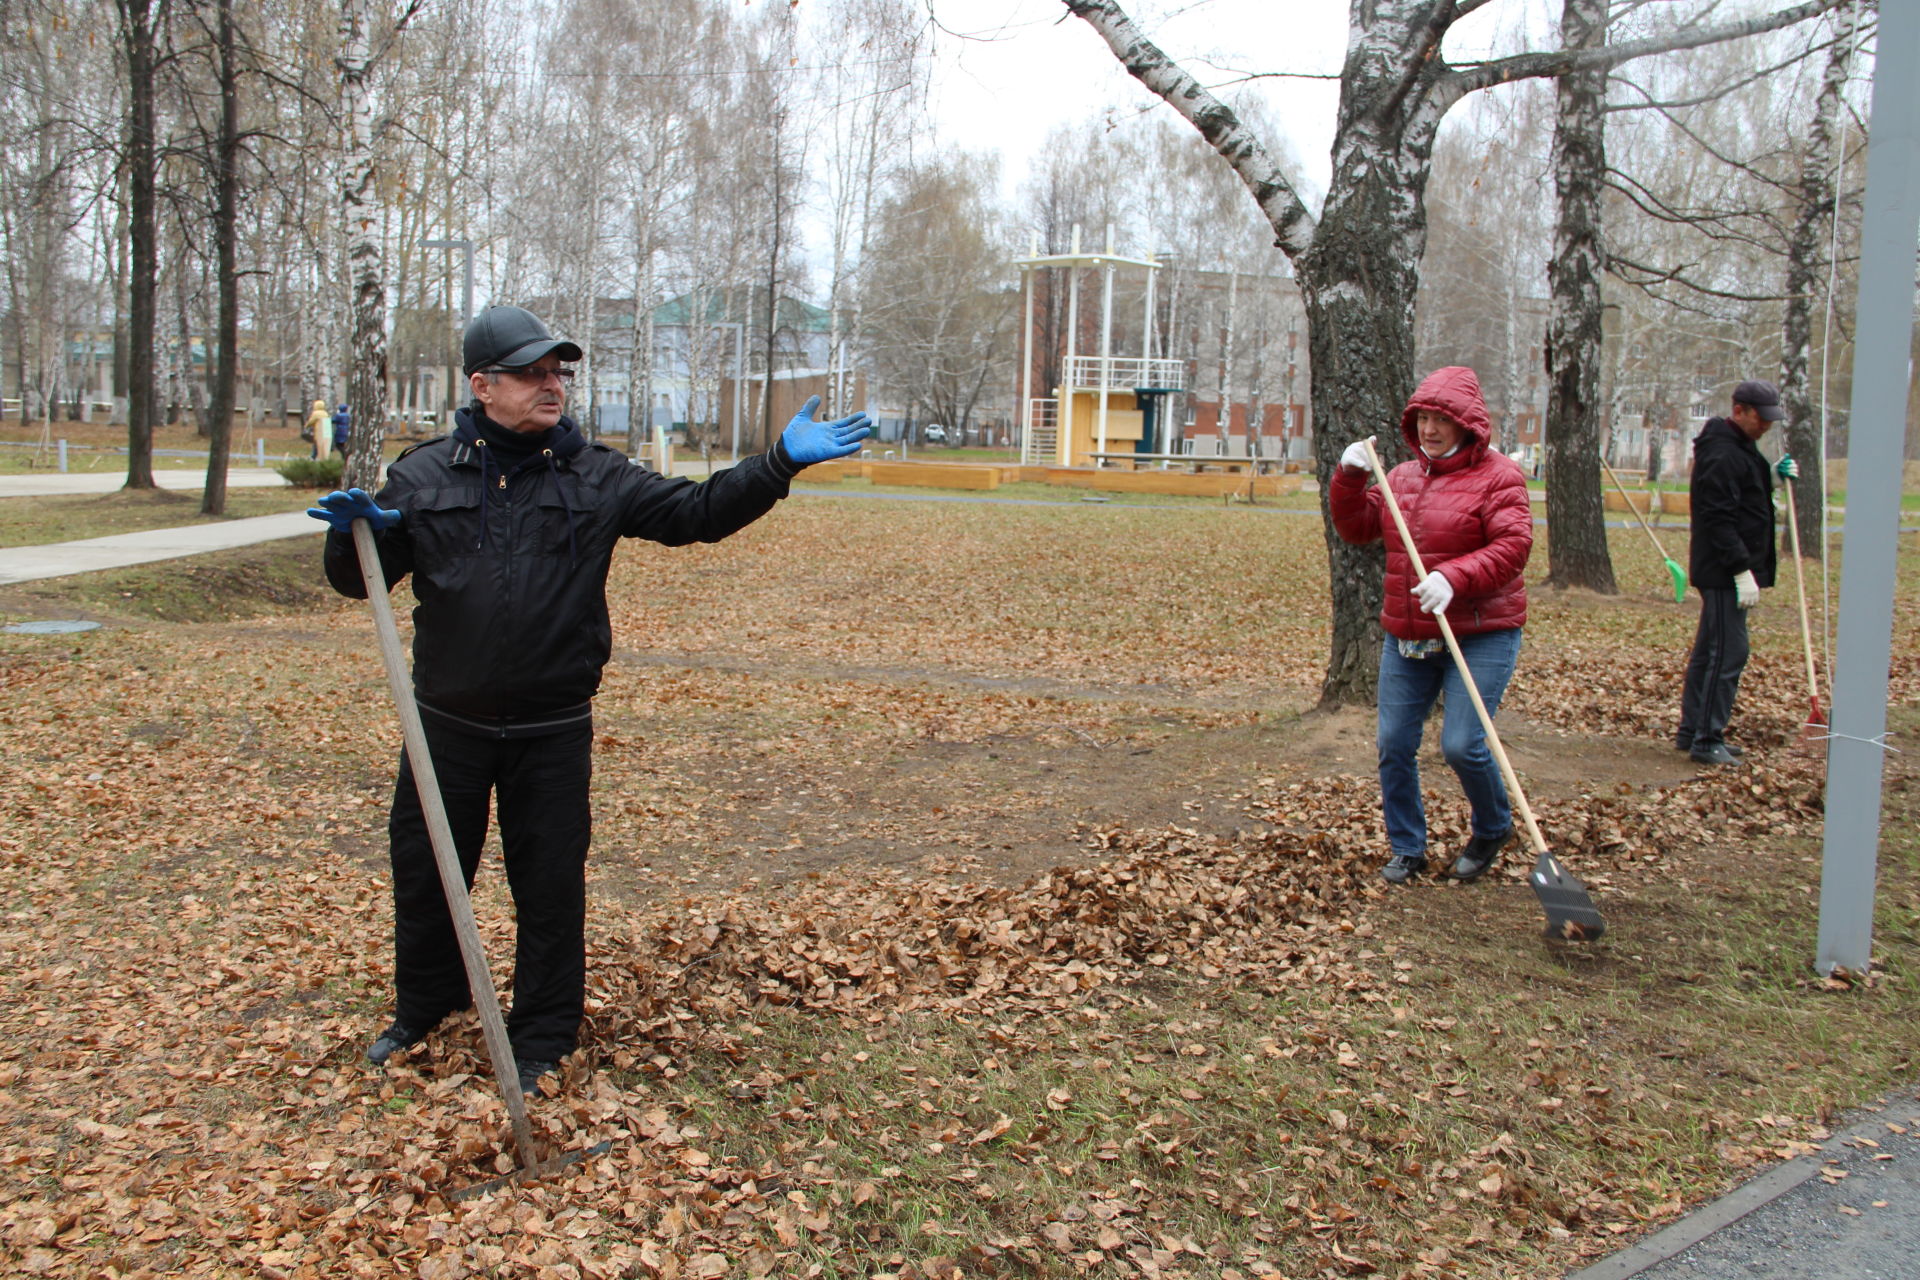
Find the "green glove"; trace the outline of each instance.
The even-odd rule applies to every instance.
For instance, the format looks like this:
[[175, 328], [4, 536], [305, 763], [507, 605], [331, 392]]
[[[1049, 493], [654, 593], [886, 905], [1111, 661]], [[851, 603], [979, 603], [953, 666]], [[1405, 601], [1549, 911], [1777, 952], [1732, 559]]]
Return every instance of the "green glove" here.
[[1798, 474], [1797, 465], [1791, 456], [1783, 455], [1777, 462], [1774, 467], [1776, 474], [1783, 479], [1788, 480], [1796, 479]]

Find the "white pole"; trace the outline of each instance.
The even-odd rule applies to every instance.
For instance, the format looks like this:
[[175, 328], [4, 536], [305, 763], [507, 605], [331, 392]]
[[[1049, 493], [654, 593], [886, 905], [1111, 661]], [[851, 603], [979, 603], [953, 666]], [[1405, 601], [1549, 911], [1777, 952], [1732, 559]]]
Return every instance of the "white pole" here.
[[[662, 477], [672, 477], [672, 466], [671, 447], [667, 425], [655, 419], [652, 424], [654, 428], [657, 468]], [[650, 403], [645, 409], [650, 419], [654, 417], [654, 408]]]
[[1839, 628], [1827, 770], [1826, 817], [1816, 969], [1863, 976], [1869, 969], [1886, 747], [1887, 681], [1891, 652], [1903, 441], [1913, 315], [1913, 262], [1916, 228], [1920, 222], [1920, 5], [1881, 5], [1871, 107], [1857, 311], [1850, 441], [1851, 462], [1845, 519]]
[[[1110, 259], [1114, 249], [1112, 224], [1108, 224], [1106, 231], [1106, 259], [1103, 264], [1102, 303], [1101, 366], [1097, 421], [1097, 451], [1103, 454], [1107, 451], [1109, 390], [1112, 372], [1111, 339], [1114, 268]], [[1096, 459], [1096, 466], [1105, 466], [1106, 459]]]
[[255, 437], [256, 466], [264, 469], [266, 465], [263, 437]]
[[[1023, 268], [1023, 284], [1025, 291], [1025, 317], [1023, 335], [1023, 360], [1021, 378], [1021, 442], [1020, 457], [1023, 465], [1031, 463], [1033, 398], [1032, 391], [1033, 331], [1037, 268]], [[1030, 252], [1030, 256], [1037, 257], [1037, 245]]]
[[58, 463], [58, 468], [61, 473], [66, 473], [69, 467], [68, 458], [68, 439], [60, 438], [57, 443]]
[[[1059, 401], [1056, 414], [1057, 465], [1071, 465], [1073, 386], [1073, 367], [1077, 329], [1077, 307], [1079, 279], [1077, 266], [1069, 265], [1069, 303], [1065, 355]], [[1070, 257], [1076, 260], [1080, 252], [1081, 228], [1076, 224], [1072, 227]]]
[[735, 329], [736, 337], [735, 383], [732, 408], [731, 463], [737, 465], [739, 461], [739, 444], [741, 424], [741, 405], [745, 393], [744, 380], [744, 323], [736, 323], [731, 326]]

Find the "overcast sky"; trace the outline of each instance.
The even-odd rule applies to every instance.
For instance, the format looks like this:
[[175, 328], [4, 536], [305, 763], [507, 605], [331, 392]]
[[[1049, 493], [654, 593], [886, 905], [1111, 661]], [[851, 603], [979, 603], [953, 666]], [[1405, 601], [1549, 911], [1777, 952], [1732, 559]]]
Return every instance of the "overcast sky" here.
[[[1172, 111], [1125, 73], [1092, 27], [1067, 14], [1060, 0], [930, 0], [937, 25], [933, 109], [942, 140], [975, 151], [997, 151], [1003, 156], [1003, 183], [1009, 194], [1019, 183], [1037, 146], [1052, 127], [1110, 111], [1122, 117], [1146, 108]], [[1261, 73], [1256, 89], [1268, 99], [1317, 193], [1324, 191], [1331, 172], [1329, 155], [1337, 109], [1337, 83], [1328, 77], [1338, 74], [1348, 38], [1348, 0], [1135, 0], [1126, 9], [1149, 38], [1209, 87], [1232, 93], [1246, 73]], [[1454, 26], [1446, 44], [1449, 58], [1485, 56], [1497, 42], [1508, 53], [1518, 45], [1513, 24], [1527, 17], [1544, 33], [1549, 16], [1541, 0], [1490, 5]]]

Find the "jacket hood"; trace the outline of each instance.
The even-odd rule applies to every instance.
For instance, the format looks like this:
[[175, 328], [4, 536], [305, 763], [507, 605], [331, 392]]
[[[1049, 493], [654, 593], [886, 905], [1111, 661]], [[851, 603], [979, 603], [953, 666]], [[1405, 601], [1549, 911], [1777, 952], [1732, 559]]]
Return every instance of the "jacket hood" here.
[[1423, 410], [1439, 412], [1465, 429], [1470, 437], [1469, 452], [1484, 451], [1491, 439], [1491, 426], [1483, 396], [1474, 370], [1464, 366], [1449, 366], [1434, 370], [1420, 383], [1403, 412], [1401, 423], [1402, 434], [1415, 457], [1421, 457], [1416, 423], [1418, 413]]

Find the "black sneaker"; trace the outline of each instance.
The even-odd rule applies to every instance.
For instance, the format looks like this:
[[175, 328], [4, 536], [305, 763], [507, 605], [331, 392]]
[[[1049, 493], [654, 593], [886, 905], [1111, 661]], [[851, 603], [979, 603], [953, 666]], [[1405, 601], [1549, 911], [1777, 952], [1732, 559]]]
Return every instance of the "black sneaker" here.
[[365, 1055], [369, 1063], [377, 1067], [384, 1066], [392, 1054], [413, 1046], [425, 1037], [427, 1030], [415, 1030], [396, 1020], [370, 1044]]
[[1392, 884], [1404, 884], [1416, 877], [1426, 868], [1427, 860], [1424, 855], [1414, 854], [1395, 854], [1382, 869], [1381, 874], [1386, 881]]
[[1491, 839], [1472, 836], [1450, 869], [1451, 878], [1462, 881], [1470, 881], [1479, 877], [1497, 863], [1504, 848], [1514, 835], [1511, 827], [1505, 832]]
[[550, 1075], [558, 1070], [558, 1063], [554, 1061], [538, 1060], [522, 1060], [517, 1063], [519, 1084], [523, 1095], [529, 1098], [538, 1098], [544, 1096], [544, 1091], [540, 1083], [542, 1078]]
[[1741, 763], [1741, 756], [1724, 743], [1716, 743], [1705, 746], [1696, 746], [1690, 750], [1689, 757], [1692, 762], [1705, 765], [1728, 766]]

